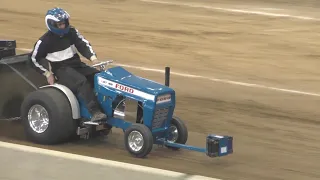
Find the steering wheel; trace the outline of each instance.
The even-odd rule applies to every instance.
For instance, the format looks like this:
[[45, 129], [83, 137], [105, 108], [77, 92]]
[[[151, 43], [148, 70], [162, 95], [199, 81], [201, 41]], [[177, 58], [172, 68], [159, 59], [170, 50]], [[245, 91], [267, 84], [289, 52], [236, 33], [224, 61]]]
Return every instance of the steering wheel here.
[[110, 60], [106, 61], [100, 62], [91, 66], [96, 68], [99, 67], [100, 71], [105, 70], [106, 66], [107, 66], [112, 63], [113, 63], [113, 60]]

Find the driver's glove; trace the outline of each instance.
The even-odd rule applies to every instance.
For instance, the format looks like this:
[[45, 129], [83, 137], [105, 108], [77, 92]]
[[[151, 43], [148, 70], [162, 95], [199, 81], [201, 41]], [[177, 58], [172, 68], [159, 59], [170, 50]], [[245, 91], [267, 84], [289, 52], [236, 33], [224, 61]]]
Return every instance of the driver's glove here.
[[93, 56], [92, 55], [90, 59], [92, 62], [96, 62], [98, 60], [96, 56], [94, 55]]
[[47, 78], [47, 82], [51, 85], [55, 83], [55, 77], [52, 72], [48, 71], [47, 71], [44, 73], [42, 74]]

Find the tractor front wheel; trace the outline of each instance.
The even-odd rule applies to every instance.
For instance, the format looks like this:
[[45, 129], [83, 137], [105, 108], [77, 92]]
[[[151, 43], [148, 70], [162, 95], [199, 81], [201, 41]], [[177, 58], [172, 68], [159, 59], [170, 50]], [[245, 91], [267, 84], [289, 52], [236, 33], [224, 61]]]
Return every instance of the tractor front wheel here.
[[125, 137], [125, 146], [129, 153], [134, 156], [140, 158], [142, 158], [148, 155], [151, 151], [153, 147], [153, 136], [151, 132], [148, 127], [142, 124], [133, 124], [132, 126], [125, 130], [124, 139]]
[[[188, 130], [186, 126], [182, 120], [176, 117], [173, 117], [171, 121], [171, 124], [168, 130], [169, 132], [169, 136], [167, 139], [168, 142], [175, 143], [184, 144], [187, 142], [188, 136]], [[181, 148], [175, 147], [165, 146], [168, 148], [174, 150], [178, 150]]]

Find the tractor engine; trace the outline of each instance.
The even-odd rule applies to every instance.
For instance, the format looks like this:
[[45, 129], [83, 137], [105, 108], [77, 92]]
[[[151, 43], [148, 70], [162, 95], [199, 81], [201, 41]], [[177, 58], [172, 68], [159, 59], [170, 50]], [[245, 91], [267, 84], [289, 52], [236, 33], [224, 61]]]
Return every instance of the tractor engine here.
[[[169, 93], [157, 96], [155, 102], [151, 105], [146, 104], [141, 101], [134, 100], [123, 96], [119, 96], [113, 101], [114, 117], [122, 119], [129, 122], [145, 124], [145, 125], [149, 126], [152, 131], [160, 131], [164, 129], [169, 126], [170, 119], [172, 118], [174, 107], [175, 102], [172, 102], [174, 94]], [[150, 119], [148, 121], [144, 121], [144, 118]]]

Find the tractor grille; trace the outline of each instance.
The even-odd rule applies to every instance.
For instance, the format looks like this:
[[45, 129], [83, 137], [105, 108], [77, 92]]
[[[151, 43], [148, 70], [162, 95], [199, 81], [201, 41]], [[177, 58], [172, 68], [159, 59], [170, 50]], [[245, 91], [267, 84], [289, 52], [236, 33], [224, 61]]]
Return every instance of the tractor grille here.
[[164, 107], [166, 108], [160, 108], [155, 110], [154, 118], [152, 124], [152, 129], [161, 128], [164, 124], [164, 123], [166, 120], [168, 116], [169, 111], [169, 107]]

